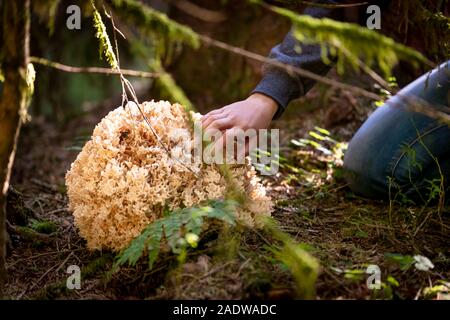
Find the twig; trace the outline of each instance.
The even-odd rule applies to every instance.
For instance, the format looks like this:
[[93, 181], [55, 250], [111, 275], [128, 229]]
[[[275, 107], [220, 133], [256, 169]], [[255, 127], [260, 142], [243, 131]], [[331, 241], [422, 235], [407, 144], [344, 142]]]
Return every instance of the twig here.
[[117, 69], [112, 69], [117, 71], [120, 76], [120, 79], [122, 87], [122, 107], [124, 107], [124, 104], [129, 101], [127, 93], [127, 89], [131, 96], [132, 100], [136, 105], [141, 115], [155, 137], [157, 141], [163, 148], [166, 152], [169, 158], [176, 161], [189, 171], [194, 174], [194, 176], [198, 178], [198, 174], [180, 160], [176, 158], [172, 157], [169, 149], [163, 142], [153, 127], [145, 114], [141, 108], [135, 91], [132, 85], [129, 80], [125, 78], [123, 70], [120, 67], [119, 53], [118, 48], [118, 44], [116, 34], [117, 29], [115, 25], [112, 13], [107, 14], [107, 16], [111, 21], [113, 29], [113, 34], [115, 45], [117, 64]]
[[[444, 112], [433, 106], [429, 103], [423, 99], [415, 95], [411, 96], [406, 95], [399, 92], [396, 96], [406, 105], [408, 110], [413, 112], [420, 113], [424, 115], [437, 120], [448, 125], [450, 124], [450, 115]], [[445, 107], [444, 105], [440, 107]]]
[[69, 211], [69, 207], [63, 207], [65, 208], [61, 208], [55, 209], [44, 213], [47, 215], [50, 214], [55, 214], [57, 213]]
[[207, 9], [199, 6], [189, 1], [185, 0], [173, 0], [169, 2], [174, 5], [178, 9], [183, 11], [191, 16], [203, 21], [211, 23], [219, 23], [224, 21], [227, 19], [227, 15], [224, 12]]
[[[17, 298], [17, 299], [21, 299], [27, 292], [31, 290], [48, 274], [58, 265], [54, 265], [43, 274], [31, 287], [27, 287]], [[73, 252], [71, 252], [66, 258], [57, 268], [55, 271], [55, 273], [59, 271], [61, 268], [69, 259], [73, 254]]]
[[38, 254], [14, 261], [14, 262], [7, 266], [7, 270], [8, 269], [12, 267], [18, 263], [24, 261], [41, 257], [43, 256], [60, 254], [73, 252], [82, 251], [87, 251], [87, 249], [85, 248], [81, 248], [77, 249], [70, 249], [58, 251], [45, 252], [45, 253]]
[[346, 57], [354, 59], [359, 67], [365, 72], [375, 81], [380, 85], [392, 95], [392, 91], [394, 91], [386, 81], [371, 68], [358, 57], [353, 54], [350, 52], [345, 48], [339, 45], [339, 49]]
[[221, 265], [214, 269], [213, 269], [206, 273], [201, 276], [200, 278], [203, 279], [223, 269], [233, 263], [233, 261], [229, 261]]
[[34, 57], [30, 57], [30, 62], [38, 64], [60, 70], [65, 72], [76, 73], [89, 73], [111, 75], [120, 75], [121, 73], [124, 75], [143, 78], [156, 78], [161, 76], [161, 73], [154, 73], [134, 70], [124, 69], [118, 70], [109, 68], [97, 67], [78, 67], [65, 65], [60, 63], [48, 60], [44, 58], [36, 57], [32, 56]]
[[[367, 90], [333, 80], [316, 74], [307, 70], [277, 61], [241, 48], [232, 46], [223, 42], [211, 38], [205, 35], [199, 35], [200, 38], [204, 43], [227, 51], [239, 55], [286, 70], [289, 74], [298, 74], [302, 76], [343, 90], [347, 90], [369, 98], [375, 100], [382, 100], [382, 97]], [[66, 65], [43, 58], [32, 56], [34, 57], [30, 57], [30, 62], [60, 70], [65, 72], [76, 73], [87, 73], [111, 75], [118, 75], [122, 74], [128, 76], [147, 78], [156, 78], [162, 76], [162, 73], [149, 72], [125, 69], [114, 69], [99, 67], [78, 67]]]
[[31, 229], [27, 235], [27, 231], [25, 231], [21, 228], [27, 228], [25, 227], [17, 227], [13, 225], [8, 221], [6, 221], [6, 226], [9, 231], [24, 237], [25, 238], [36, 238], [44, 242], [48, 242], [51, 240], [51, 236], [46, 234], [40, 233]]
[[234, 276], [237, 278], [238, 276], [239, 278], [239, 276], [244, 268], [244, 267], [248, 266], [247, 265], [251, 260], [251, 258], [249, 258], [244, 262], [242, 263], [238, 270], [235, 274]]
[[270, 65], [283, 69], [290, 74], [296, 74], [340, 89], [350, 91], [360, 95], [377, 101], [382, 100], [382, 96], [358, 87], [336, 81], [316, 74], [310, 71], [304, 69], [280, 62], [278, 60], [272, 59], [266, 57], [250, 51], [237, 47], [232, 46], [228, 44], [211, 38], [205, 35], [199, 35], [200, 40], [206, 44], [211, 45], [224, 50], [230, 52]]
[[363, 2], [351, 4], [352, 3], [346, 4], [332, 4], [319, 2], [315, 2], [302, 0], [276, 0], [276, 2], [278, 2], [286, 4], [302, 4], [313, 7], [326, 8], [332, 9], [337, 8], [345, 8], [356, 7], [366, 5], [369, 3], [367, 2]]

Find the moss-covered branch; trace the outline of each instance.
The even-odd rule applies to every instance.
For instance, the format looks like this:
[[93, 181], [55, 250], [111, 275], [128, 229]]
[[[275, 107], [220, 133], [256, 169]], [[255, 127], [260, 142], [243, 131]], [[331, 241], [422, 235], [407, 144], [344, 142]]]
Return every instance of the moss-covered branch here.
[[283, 4], [292, 5], [303, 5], [312, 7], [325, 8], [333, 9], [338, 8], [342, 8], [355, 7], [365, 5], [369, 4], [368, 3], [367, 1], [361, 1], [357, 3], [347, 3], [349, 4], [343, 3], [326, 3], [313, 1], [297, 0], [275, 0], [275, 2], [278, 2]]
[[367, 28], [351, 23], [340, 22], [326, 18], [315, 18], [305, 15], [300, 15], [287, 9], [266, 5], [259, 1], [252, 1], [259, 3], [270, 10], [290, 19], [293, 25], [293, 34], [300, 42], [308, 44], [321, 44], [323, 57], [326, 62], [329, 55], [337, 58], [337, 69], [341, 74], [344, 70], [345, 63], [358, 70], [360, 58], [369, 66], [378, 65], [385, 75], [389, 75], [392, 67], [396, 65], [399, 60], [404, 60], [416, 65], [423, 63], [432, 66], [434, 65], [427, 58], [417, 51], [396, 42], [392, 39]]
[[167, 17], [167, 15], [135, 0], [105, 0], [106, 3], [112, 8], [115, 14], [128, 23], [139, 28], [141, 32], [145, 34], [167, 39], [170, 42], [180, 42], [192, 45], [194, 47], [198, 47], [199, 41], [197, 34], [190, 28], [174, 21]]
[[112, 69], [117, 70], [119, 67], [118, 62], [106, 30], [106, 27], [103, 22], [101, 15], [96, 8], [94, 0], [90, 0], [93, 8], [93, 15], [94, 27], [96, 31], [95, 37], [99, 40], [99, 51], [100, 57], [104, 56]]

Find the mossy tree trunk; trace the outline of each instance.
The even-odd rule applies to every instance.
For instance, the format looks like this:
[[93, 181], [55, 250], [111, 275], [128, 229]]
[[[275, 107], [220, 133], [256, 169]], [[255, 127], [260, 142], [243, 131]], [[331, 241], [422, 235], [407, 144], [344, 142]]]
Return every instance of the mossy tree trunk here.
[[6, 241], [7, 237], [6, 228], [6, 195], [9, 185], [9, 181], [22, 120], [23, 116], [26, 111], [28, 97], [27, 84], [27, 68], [29, 56], [30, 1], [31, 0], [7, 0], [3, 2], [2, 22], [3, 21], [3, 55], [2, 67], [5, 76], [5, 80], [2, 93], [0, 99], [0, 298], [4, 293], [4, 287], [6, 280], [6, 269], [5, 265], [6, 251]]

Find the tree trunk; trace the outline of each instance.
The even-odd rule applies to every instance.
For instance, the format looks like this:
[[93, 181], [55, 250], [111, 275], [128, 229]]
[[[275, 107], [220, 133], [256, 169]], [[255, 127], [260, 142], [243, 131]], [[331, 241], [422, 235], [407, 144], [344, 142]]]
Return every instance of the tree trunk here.
[[23, 118], [26, 114], [27, 102], [29, 98], [27, 83], [27, 69], [29, 54], [30, 0], [7, 0], [3, 2], [2, 22], [3, 20], [3, 58], [2, 67], [5, 77], [2, 94], [0, 98], [0, 297], [4, 296], [4, 287], [6, 280], [6, 270], [5, 266], [6, 250], [6, 195], [9, 185], [9, 181], [15, 153], [18, 136]]

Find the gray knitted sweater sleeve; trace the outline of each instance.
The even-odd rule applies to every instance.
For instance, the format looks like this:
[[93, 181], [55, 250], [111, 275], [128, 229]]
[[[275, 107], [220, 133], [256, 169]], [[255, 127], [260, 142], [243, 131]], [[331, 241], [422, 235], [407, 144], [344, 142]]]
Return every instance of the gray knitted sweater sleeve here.
[[[314, 81], [310, 79], [296, 75], [288, 74], [286, 70], [267, 64], [263, 68], [263, 77], [252, 93], [261, 93], [272, 98], [278, 103], [279, 107], [277, 112], [273, 118], [278, 118], [283, 113], [290, 101], [303, 95], [314, 85]], [[321, 60], [320, 49], [319, 45], [305, 45], [301, 44], [292, 36], [292, 32], [288, 32], [282, 43], [274, 47], [271, 51], [269, 57], [283, 63], [306, 69], [320, 75], [325, 75], [332, 66], [326, 64]], [[307, 7], [303, 13], [318, 18], [327, 17], [331, 15], [333, 10], [324, 8], [314, 7]], [[341, 1], [322, 1], [321, 2], [338, 3]], [[300, 46], [301, 50], [295, 50]]]

